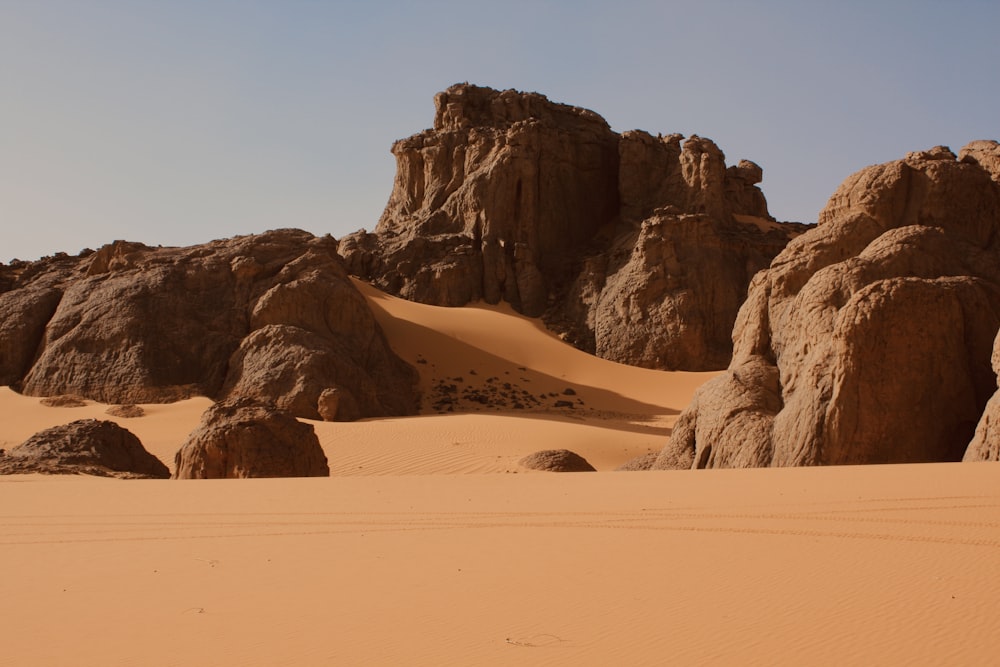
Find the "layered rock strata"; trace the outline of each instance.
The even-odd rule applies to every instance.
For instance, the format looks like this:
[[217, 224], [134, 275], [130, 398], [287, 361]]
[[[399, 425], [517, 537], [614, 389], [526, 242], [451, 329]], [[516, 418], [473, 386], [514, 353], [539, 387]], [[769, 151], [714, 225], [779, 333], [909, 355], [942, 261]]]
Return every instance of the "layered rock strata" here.
[[746, 160], [727, 168], [722, 151], [710, 140], [698, 137], [655, 136], [639, 131], [616, 134], [600, 116], [588, 110], [551, 102], [541, 95], [460, 84], [437, 95], [433, 128], [393, 144], [397, 168], [392, 194], [374, 233], [358, 232], [341, 239], [340, 250], [350, 270], [384, 290], [419, 302], [456, 307], [481, 299], [489, 303], [508, 302], [525, 315], [545, 317], [546, 323], [579, 347], [609, 359], [648, 367], [699, 370], [724, 367], [730, 356], [729, 333], [751, 276], [769, 262], [803, 226], [774, 223], [759, 187], [761, 168]]
[[[0, 382], [34, 397], [73, 394], [108, 403], [166, 402], [201, 394], [216, 399], [248, 397], [269, 401], [299, 417], [334, 420], [414, 413], [416, 372], [393, 353], [361, 294], [353, 287], [332, 237], [318, 238], [300, 230], [280, 230], [184, 248], [155, 248], [119, 241], [76, 257], [61, 255], [36, 262], [0, 267], [6, 289], [0, 295]], [[335, 394], [340, 398], [332, 408], [329, 397]]]
[[1000, 190], [992, 160], [998, 156], [996, 142], [976, 142], [963, 150], [961, 161], [945, 146], [910, 154], [901, 160], [867, 168], [848, 178], [829, 200], [816, 228], [792, 241], [766, 271], [755, 276], [733, 332], [734, 354], [727, 372], [703, 386], [675, 425], [670, 442], [657, 459], [657, 468], [778, 466], [949, 461], [990, 456], [992, 424], [981, 425], [980, 454], [965, 453], [997, 380], [989, 362], [1000, 321]]

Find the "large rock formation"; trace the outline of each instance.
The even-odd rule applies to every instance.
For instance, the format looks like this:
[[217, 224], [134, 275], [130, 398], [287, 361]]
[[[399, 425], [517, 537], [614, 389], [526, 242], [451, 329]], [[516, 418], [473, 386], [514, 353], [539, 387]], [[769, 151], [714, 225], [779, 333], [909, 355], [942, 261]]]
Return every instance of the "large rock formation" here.
[[650, 367], [700, 369], [724, 367], [731, 349], [729, 333], [751, 277], [777, 254], [802, 226], [775, 224], [757, 185], [762, 169], [747, 160], [727, 169], [724, 155], [712, 141], [698, 137], [655, 136], [639, 131], [616, 134], [597, 113], [551, 102], [539, 94], [495, 90], [462, 84], [436, 95], [434, 127], [393, 145], [398, 169], [390, 199], [374, 233], [358, 232], [341, 240], [340, 249], [351, 272], [374, 282], [382, 289], [421, 302], [455, 307], [481, 299], [493, 304], [503, 299], [525, 314], [541, 317], [581, 348], [613, 360]]
[[847, 179], [831, 198], [816, 228], [792, 241], [767, 270], [755, 276], [733, 332], [734, 354], [728, 372], [707, 383], [680, 417], [655, 467], [726, 467], [948, 461], [960, 460], [997, 382], [989, 362], [1000, 319], [1000, 187], [989, 167], [989, 146], [977, 141], [964, 150], [962, 162], [946, 147], [907, 155], [905, 159], [864, 169]]
[[286, 477], [309, 477], [330, 476], [328, 462], [312, 425], [300, 422], [289, 413], [258, 402], [251, 398], [241, 398], [215, 404], [205, 412], [199, 425], [175, 455], [174, 479], [212, 479]]
[[7, 452], [0, 451], [0, 474], [23, 474], [32, 473], [55, 474], [78, 474], [130, 478], [169, 478], [169, 470], [164, 464], [146, 450], [135, 435], [111, 421], [84, 419], [61, 425], [39, 432], [17, 447]]
[[[247, 396], [270, 401], [300, 417], [335, 419], [407, 414], [416, 410], [415, 371], [393, 354], [363, 297], [349, 280], [334, 239], [296, 230], [280, 230], [184, 248], [155, 248], [120, 241], [73, 258], [61, 255], [34, 263], [0, 267], [7, 290], [0, 294], [0, 385], [10, 385], [31, 396], [74, 394], [109, 403], [165, 402], [200, 394], [218, 399]], [[333, 391], [341, 397], [339, 409], [320, 412], [321, 398]]]

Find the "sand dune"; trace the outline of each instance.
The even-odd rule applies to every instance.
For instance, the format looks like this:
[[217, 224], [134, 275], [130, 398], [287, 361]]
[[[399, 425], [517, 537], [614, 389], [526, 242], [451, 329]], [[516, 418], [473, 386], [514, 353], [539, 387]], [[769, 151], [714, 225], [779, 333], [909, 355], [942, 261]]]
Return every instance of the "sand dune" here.
[[[610, 470], [632, 458], [662, 448], [674, 421], [697, 387], [717, 373], [662, 372], [626, 366], [593, 357], [561, 341], [536, 320], [523, 317], [505, 305], [479, 305], [456, 309], [423, 305], [392, 297], [359, 281], [355, 283], [367, 297], [395, 352], [420, 371], [425, 415], [421, 417], [336, 424], [313, 422], [335, 475], [513, 472], [518, 459], [538, 449], [567, 448], [583, 455], [599, 470]], [[435, 407], [441, 385], [455, 388], [447, 408]], [[525, 394], [535, 397], [537, 405], [519, 397]], [[558, 402], [572, 403], [572, 407], [555, 407]]]

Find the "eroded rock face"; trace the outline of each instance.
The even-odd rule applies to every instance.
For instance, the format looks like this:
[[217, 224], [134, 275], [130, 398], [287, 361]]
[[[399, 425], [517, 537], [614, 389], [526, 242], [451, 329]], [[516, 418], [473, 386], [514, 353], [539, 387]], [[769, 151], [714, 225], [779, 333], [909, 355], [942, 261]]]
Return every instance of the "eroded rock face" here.
[[165, 479], [169, 477], [168, 468], [154, 456], [145, 450], [136, 435], [113, 422], [85, 419], [41, 431], [17, 447], [0, 454], [0, 474], [24, 474], [33, 473], [56, 474], [78, 474], [130, 478], [154, 478]]
[[[989, 461], [1000, 461], [1000, 391], [997, 391], [989, 400], [978, 423], [975, 434], [964, 454], [963, 460], [968, 462]], [[991, 361], [992, 367], [998, 378], [998, 384], [1000, 384], [1000, 334], [995, 341]]]
[[5, 273], [9, 290], [0, 294], [0, 381], [33, 396], [73, 394], [108, 403], [165, 402], [202, 394], [216, 399], [245, 396], [271, 401], [301, 417], [320, 419], [318, 400], [324, 391], [335, 389], [344, 396], [343, 403], [354, 407], [334, 414], [335, 419], [408, 414], [416, 410], [415, 371], [393, 354], [365, 301], [351, 283], [332, 237], [317, 238], [300, 230], [280, 230], [184, 248], [152, 248], [120, 241], [74, 258], [63, 256], [10, 268]]
[[1000, 322], [1000, 249], [994, 241], [1000, 228], [1000, 186], [977, 161], [958, 161], [950, 149], [939, 147], [866, 169], [848, 178], [830, 199], [817, 228], [792, 241], [766, 271], [755, 276], [733, 331], [734, 355], [728, 371], [700, 389], [675, 426], [670, 442], [657, 460], [656, 467], [734, 467], [946, 461], [960, 460], [997, 381], [990, 367], [991, 350]]
[[1000, 143], [993, 140], [979, 140], [971, 142], [961, 149], [958, 156], [959, 160], [966, 163], [977, 164], [989, 173], [995, 181], [1000, 182]]
[[555, 450], [541, 450], [525, 457], [519, 461], [519, 465], [529, 469], [550, 472], [589, 472], [597, 470], [581, 456], [569, 450], [561, 449]]
[[[650, 368], [702, 370], [724, 368], [730, 360], [731, 332], [739, 308], [746, 296], [746, 288], [754, 274], [768, 265], [770, 261], [787, 243], [784, 233], [763, 234], [754, 223], [727, 222], [707, 215], [673, 215], [660, 213], [641, 222], [637, 233], [626, 237], [622, 247], [631, 249], [624, 264], [607, 278], [589, 311], [593, 321], [595, 352], [600, 357]], [[571, 290], [570, 296], [584, 302], [586, 297]]]
[[[639, 131], [615, 134], [600, 116], [587, 110], [551, 102], [539, 94], [495, 90], [462, 84], [437, 95], [434, 128], [395, 143], [397, 171], [391, 197], [374, 233], [359, 232], [342, 239], [339, 249], [351, 272], [410, 300], [455, 307], [481, 299], [493, 304], [503, 299], [528, 316], [539, 316], [579, 347], [615, 361], [653, 367], [697, 370], [724, 367], [730, 352], [729, 330], [752, 274], [767, 264], [801, 228], [773, 222], [758, 184], [763, 173], [749, 160], [727, 169], [724, 155], [712, 141], [699, 137], [655, 136]], [[628, 281], [669, 255], [682, 257], [686, 264], [668, 276], [670, 284], [631, 288]], [[657, 315], [633, 328], [629, 317], [597, 304], [626, 296]], [[708, 282], [695, 279], [696, 271], [716, 271], [715, 249], [732, 252], [718, 280], [725, 299], [700, 291]], [[672, 229], [667, 234], [649, 231], [669, 218]], [[704, 332], [708, 338], [701, 346], [690, 342]], [[664, 318], [672, 322], [668, 331], [657, 326]], [[739, 215], [766, 225], [736, 221]]]
[[312, 426], [298, 421], [289, 413], [247, 398], [243, 398], [215, 404], [206, 411], [200, 424], [176, 454], [174, 479], [208, 479], [330, 476], [327, 460]]

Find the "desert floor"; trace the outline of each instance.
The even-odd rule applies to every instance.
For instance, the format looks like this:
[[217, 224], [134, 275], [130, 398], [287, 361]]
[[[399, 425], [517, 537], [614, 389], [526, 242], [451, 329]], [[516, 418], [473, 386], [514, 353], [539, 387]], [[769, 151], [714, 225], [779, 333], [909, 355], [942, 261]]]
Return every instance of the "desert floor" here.
[[[996, 664], [1000, 641], [1000, 465], [971, 464], [627, 473], [612, 470], [634, 456], [659, 449], [695, 388], [712, 374], [661, 373], [599, 361], [565, 345], [535, 322], [498, 307], [432, 308], [394, 299], [362, 286], [396, 351], [420, 370], [425, 399], [422, 416], [341, 424], [315, 423], [334, 475], [327, 479], [132, 481], [78, 477], [13, 476], [0, 478], [0, 665], [200, 665], [763, 664]], [[146, 417], [119, 420], [167, 464], [208, 403], [205, 398], [146, 407]], [[0, 447], [12, 447], [44, 427], [85, 417], [103, 417], [106, 405], [55, 409], [0, 388]], [[516, 462], [528, 452], [562, 446], [586, 456], [601, 472], [578, 474], [526, 473]]]

